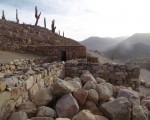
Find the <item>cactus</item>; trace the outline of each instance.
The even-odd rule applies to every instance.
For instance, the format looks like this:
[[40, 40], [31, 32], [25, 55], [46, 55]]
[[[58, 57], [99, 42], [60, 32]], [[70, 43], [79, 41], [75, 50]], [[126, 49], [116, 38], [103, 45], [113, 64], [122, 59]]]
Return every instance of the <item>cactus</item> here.
[[52, 27], [52, 33], [55, 33], [56, 26], [55, 25], [55, 20], [52, 20], [51, 29]]
[[19, 23], [18, 14], [18, 10], [16, 8], [16, 22]]
[[40, 18], [41, 12], [40, 12], [38, 16], [38, 13], [37, 6], [35, 6], [35, 15], [36, 21], [35, 26], [37, 26], [39, 18]]
[[5, 17], [4, 10], [2, 10], [2, 20], [5, 20]]
[[63, 32], [63, 38], [64, 36], [64, 30]]
[[44, 16], [44, 26], [46, 29], [46, 18]]

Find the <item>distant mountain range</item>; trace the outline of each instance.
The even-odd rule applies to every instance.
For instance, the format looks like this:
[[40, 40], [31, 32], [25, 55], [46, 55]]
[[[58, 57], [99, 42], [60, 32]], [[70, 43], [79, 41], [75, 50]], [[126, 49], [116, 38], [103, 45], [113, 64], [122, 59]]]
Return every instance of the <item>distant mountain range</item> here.
[[106, 56], [112, 59], [126, 59], [137, 58], [150, 57], [150, 33], [137, 33], [133, 35], [127, 39], [118, 44], [110, 49], [107, 50], [103, 52]]
[[[93, 43], [91, 38], [91, 40], [88, 45], [85, 44], [86, 43], [88, 42], [83, 41], [83, 43], [81, 41], [81, 45], [82, 44], [84, 43], [87, 47], [94, 48], [94, 45], [96, 50], [103, 50], [103, 54], [112, 59], [124, 59], [139, 58], [150, 57], [150, 33], [137, 33], [127, 38], [123, 37], [123, 38], [121, 37], [120, 44], [118, 39], [118, 42], [115, 38], [109, 39], [102, 39], [96, 43], [95, 40]], [[97, 49], [97, 46], [102, 46], [101, 49]], [[106, 42], [102, 42], [102, 40], [106, 40], [108, 41]], [[110, 40], [112, 42], [108, 42]], [[107, 45], [107, 42], [109, 43]], [[97, 45], [100, 44], [102, 45]], [[104, 45], [102, 44], [104, 43]]]
[[97, 37], [90, 37], [86, 39], [80, 42], [80, 43], [88, 48], [88, 49], [93, 50], [103, 51], [113, 46], [126, 39], [128, 37], [121, 37], [113, 38], [109, 38], [105, 37], [107, 38]]

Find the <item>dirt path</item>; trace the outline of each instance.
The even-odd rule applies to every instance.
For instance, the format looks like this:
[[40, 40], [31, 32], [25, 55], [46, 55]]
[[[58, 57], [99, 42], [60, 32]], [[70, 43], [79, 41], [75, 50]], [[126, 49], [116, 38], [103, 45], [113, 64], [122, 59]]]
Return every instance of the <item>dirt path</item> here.
[[0, 50], [0, 63], [7, 63], [13, 60], [18, 59], [31, 59], [38, 58], [42, 58], [43, 56], [36, 55], [34, 54], [20, 53], [11, 52], [3, 51]]
[[96, 57], [100, 60], [98, 61], [103, 64], [104, 63], [117, 63], [107, 58], [100, 53], [88, 50], [87, 49], [87, 53], [94, 57]]

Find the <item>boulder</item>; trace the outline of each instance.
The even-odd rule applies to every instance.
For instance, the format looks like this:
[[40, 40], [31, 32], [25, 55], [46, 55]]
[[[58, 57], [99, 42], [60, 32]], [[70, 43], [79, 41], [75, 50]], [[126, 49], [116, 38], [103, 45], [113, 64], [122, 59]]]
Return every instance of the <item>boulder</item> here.
[[44, 77], [44, 83], [46, 86], [50, 86], [53, 82], [53, 77], [49, 76], [45, 76], [47, 77]]
[[33, 86], [34, 82], [33, 76], [31, 76], [25, 81], [25, 85], [26, 89], [27, 90], [31, 88]]
[[125, 97], [130, 101], [132, 105], [140, 105], [140, 97], [139, 93], [133, 90], [129, 89], [120, 89], [117, 97]]
[[[9, 92], [1, 92], [0, 95], [0, 119], [2, 119], [4, 115], [5, 111], [4, 112], [5, 106], [5, 105], [9, 104], [7, 103], [11, 98], [11, 93]], [[9, 108], [8, 107], [8, 109], [9, 109]]]
[[61, 117], [71, 118], [79, 112], [79, 106], [76, 100], [72, 95], [70, 92], [69, 94], [67, 94], [63, 96], [57, 101], [56, 106], [55, 108], [58, 116]]
[[85, 108], [89, 110], [90, 110], [91, 113], [95, 115], [102, 115], [102, 114], [99, 110], [96, 105], [93, 101], [87, 101], [85, 104]]
[[33, 85], [28, 91], [30, 99], [33, 100], [36, 94], [40, 89], [37, 83]]
[[7, 120], [8, 118], [14, 110], [15, 108], [15, 101], [13, 100], [7, 100], [9, 101], [5, 101], [5, 104], [4, 102], [3, 107], [1, 113], [3, 115], [2, 119], [3, 118], [2, 120]]
[[74, 116], [72, 120], [96, 120], [95, 116], [88, 110], [82, 110], [82, 111], [78, 113], [78, 114]]
[[56, 116], [56, 112], [52, 109], [48, 107], [44, 106], [40, 106], [40, 108], [39, 106], [37, 112], [36, 117], [50, 117], [55, 118]]
[[83, 74], [82, 73], [80, 80], [81, 78], [81, 81], [83, 85], [87, 82], [90, 81], [95, 81], [93, 82], [97, 83], [95, 79], [92, 75], [91, 73], [87, 72]]
[[95, 89], [96, 87], [96, 83], [93, 81], [87, 81], [83, 87], [82, 89], [88, 90], [91, 89]]
[[105, 83], [100, 83], [102, 84], [97, 84], [96, 89], [97, 92], [99, 96], [99, 100], [102, 102], [106, 102], [107, 101], [112, 97], [113, 93], [113, 88], [110, 87], [109, 84]]
[[19, 98], [22, 94], [24, 90], [24, 88], [20, 87], [14, 87], [12, 88], [11, 89], [11, 99], [15, 100]]
[[8, 87], [10, 88], [14, 87], [17, 83], [15, 81], [14, 82], [12, 78], [4, 78], [3, 81], [5, 81]]
[[75, 91], [74, 90], [73, 95], [76, 100], [77, 100], [80, 105], [84, 105], [87, 99], [88, 93], [88, 91], [86, 90], [81, 89], [77, 91]]
[[109, 120], [107, 118], [103, 116], [95, 115], [95, 120]]
[[72, 119], [66, 118], [57, 118], [54, 120], [70, 120]]
[[132, 115], [132, 120], [149, 120], [149, 113], [148, 109], [144, 106], [143, 106], [137, 105], [139, 106], [133, 106], [132, 112], [133, 110]]
[[6, 82], [4, 81], [0, 81], [0, 92], [3, 92], [6, 88]]
[[20, 104], [22, 104], [23, 100], [22, 96], [20, 96], [15, 102], [17, 108]]
[[141, 105], [145, 106], [150, 112], [150, 99], [148, 100], [143, 100], [141, 101]]
[[107, 82], [103, 79], [98, 77], [96, 78], [97, 84], [103, 83]]
[[73, 80], [69, 80], [68, 83], [69, 83], [74, 87], [74, 91], [75, 91], [82, 88], [82, 84], [81, 86], [80, 82]]
[[33, 117], [29, 120], [55, 120], [53, 118], [49, 117]]
[[89, 90], [88, 91], [88, 98], [87, 99], [94, 102], [96, 104], [97, 104], [99, 97], [99, 96], [96, 90], [95, 89], [91, 89]]
[[37, 72], [33, 71], [30, 67], [29, 71], [28, 69], [25, 74], [33, 75]]
[[53, 89], [53, 93], [58, 96], [60, 96], [64, 95], [68, 93], [70, 93], [74, 91], [74, 87], [69, 83], [66, 81], [62, 80], [58, 78], [57, 78], [52, 85], [51, 85]]
[[116, 99], [102, 104], [101, 106], [103, 114], [109, 118], [109, 119], [114, 120], [130, 120], [131, 118], [131, 104], [128, 100], [128, 99], [124, 97], [121, 97]]
[[25, 102], [27, 103], [23, 103], [18, 106], [18, 111], [26, 112], [26, 113], [29, 118], [35, 116], [37, 111], [37, 108], [35, 104], [31, 102]]
[[44, 106], [48, 105], [48, 104], [53, 98], [52, 92], [50, 91], [52, 91], [50, 87], [46, 87], [48, 88], [44, 88], [38, 91], [35, 95], [33, 101], [34, 101], [36, 105], [40, 106]]
[[145, 85], [145, 87], [150, 88], [150, 82], [146, 82]]
[[8, 120], [27, 120], [28, 118], [27, 114], [25, 112], [19, 111], [21, 112], [16, 112], [12, 113]]

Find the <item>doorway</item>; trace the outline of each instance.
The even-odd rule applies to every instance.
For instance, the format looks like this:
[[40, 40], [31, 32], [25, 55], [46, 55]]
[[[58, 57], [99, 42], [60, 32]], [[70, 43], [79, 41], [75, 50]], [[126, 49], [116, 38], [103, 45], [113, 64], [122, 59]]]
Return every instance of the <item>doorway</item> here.
[[66, 61], [66, 51], [61, 51], [61, 61]]

